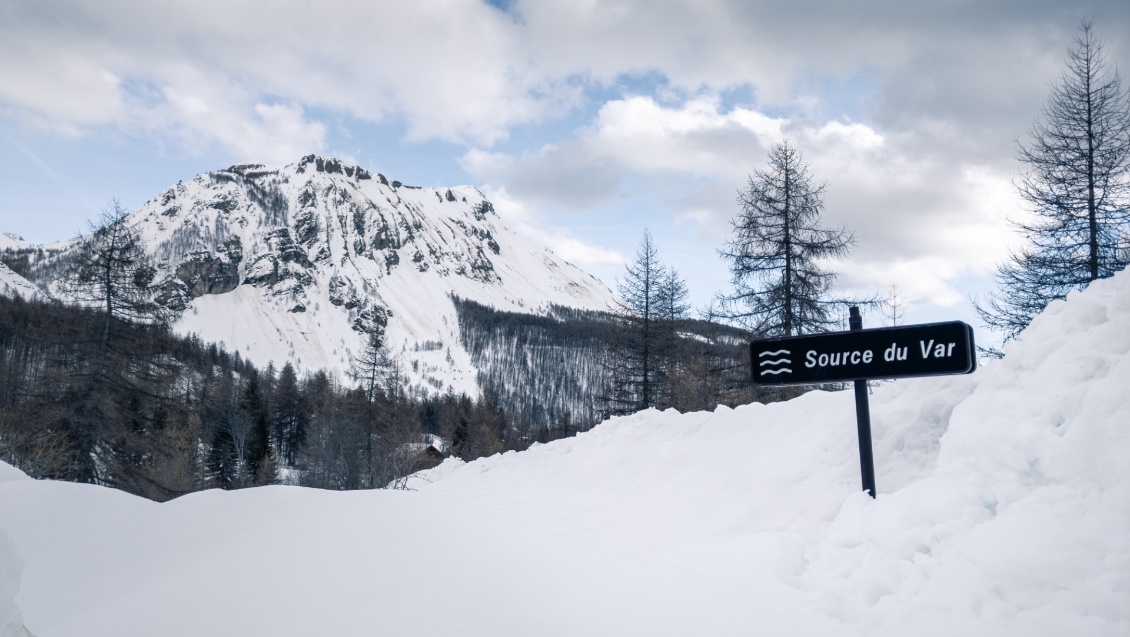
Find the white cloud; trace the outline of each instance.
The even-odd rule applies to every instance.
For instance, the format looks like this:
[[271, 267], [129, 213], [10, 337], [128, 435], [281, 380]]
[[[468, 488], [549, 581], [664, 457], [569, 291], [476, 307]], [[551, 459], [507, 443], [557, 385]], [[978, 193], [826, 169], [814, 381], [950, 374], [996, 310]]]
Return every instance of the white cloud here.
[[[287, 161], [328, 147], [326, 118], [403, 126], [409, 143], [438, 138], [465, 146], [460, 166], [526, 213], [526, 231], [570, 259], [597, 269], [618, 266], [623, 243], [596, 236], [585, 240], [552, 221], [555, 214], [618, 214], [635, 240], [643, 226], [672, 221], [697, 255], [709, 254], [728, 233], [737, 191], [775, 143], [788, 137], [802, 149], [817, 180], [827, 182], [825, 221], [854, 229], [858, 242], [850, 262], [851, 285], [892, 283], [938, 303], [952, 302], [952, 283], [968, 274], [984, 275], [1003, 255], [1012, 237], [1000, 220], [1020, 210], [1008, 177], [1016, 168], [1014, 142], [1037, 117], [1081, 16], [1094, 16], [1113, 64], [1130, 69], [1130, 21], [1125, 0], [1080, 0], [1070, 8], [1012, 0], [956, 6], [887, 0], [852, 3], [745, 0], [517, 0], [508, 13], [475, 1], [243, 0], [150, 1], [9, 0], [0, 12], [0, 116], [68, 135], [113, 129], [206, 154], [218, 148], [233, 160]], [[516, 129], [586, 112], [593, 117], [562, 136], [539, 128], [537, 146], [500, 146]]]
[[[558, 208], [565, 201], [577, 207], [614, 206], [642, 189], [668, 189], [666, 220], [639, 217], [637, 226], [689, 222], [694, 230], [683, 240], [700, 244], [697, 254], [708, 253], [728, 237], [737, 208], [734, 197], [753, 171], [764, 167], [768, 148], [786, 137], [799, 146], [811, 167], [813, 181], [826, 184], [823, 224], [827, 227], [844, 227], [855, 233], [856, 243], [850, 257], [838, 265], [844, 287], [880, 290], [893, 285], [944, 306], [964, 297], [953, 284], [968, 274], [983, 275], [1004, 257], [1013, 234], [1003, 221], [1006, 214], [1018, 211], [1019, 203], [1006, 174], [991, 166], [968, 163], [951, 156], [945, 144], [934, 144], [934, 132], [887, 137], [865, 124], [836, 122], [818, 123], [772, 117], [742, 107], [723, 111], [718, 100], [701, 96], [676, 105], [664, 105], [647, 96], [607, 102], [591, 125], [578, 130], [573, 138], [518, 157], [495, 152], [471, 151], [464, 158], [465, 167], [473, 176], [504, 186], [513, 206]], [[625, 203], [622, 215], [632, 216], [631, 204]], [[676, 264], [681, 270], [698, 266]]]
[[325, 126], [306, 117], [301, 105], [274, 103], [244, 103], [242, 96], [226, 93], [223, 87], [209, 87], [201, 82], [191, 93], [168, 87], [161, 91], [161, 101], [154, 104], [131, 104], [120, 125], [124, 129], [134, 133], [177, 138], [184, 147], [202, 153], [214, 144], [221, 144], [235, 161], [259, 161], [271, 163], [288, 163], [307, 153], [323, 151], [327, 147]]
[[628, 260], [618, 251], [607, 249], [574, 235], [560, 226], [553, 224], [535, 209], [521, 201], [510, 196], [504, 187], [487, 186], [482, 189], [494, 205], [497, 213], [507, 226], [540, 245], [545, 245], [566, 260], [608, 281], [607, 275], [617, 275]]
[[[7, 112], [71, 133], [96, 124], [124, 125], [146, 101], [143, 86], [190, 95], [200, 82], [237, 99], [226, 101], [227, 117], [255, 121], [257, 103], [298, 105], [307, 113], [322, 109], [376, 123], [403, 118], [410, 140], [436, 138], [487, 146], [506, 137], [515, 126], [539, 122], [581, 102], [584, 87], [613, 86], [624, 77], [654, 74], [678, 95], [752, 86], [759, 104], [815, 114], [834, 103], [852, 79], [868, 77], [856, 115], [888, 127], [911, 128], [926, 120], [956, 121], [980, 131], [963, 142], [977, 148], [1016, 136], [1011, 130], [998, 139], [999, 122], [1034, 117], [1077, 19], [1053, 7], [1032, 7], [1018, 1], [955, 8], [880, 0], [846, 8], [832, 3], [786, 3], [739, 0], [518, 1], [508, 15], [479, 1], [445, 0], [424, 3], [352, 0], [262, 2], [258, 0], [143, 1], [15, 0], [6, 4], [0, 31], [0, 101]], [[1086, 0], [1072, 11], [1096, 17], [1115, 62], [1130, 57], [1124, 0]], [[649, 117], [646, 102], [621, 101], [601, 116], [615, 130], [631, 135], [630, 123], [615, 118]], [[703, 103], [706, 113], [680, 112], [687, 121], [665, 120], [671, 134], [679, 135], [685, 123], [702, 136], [701, 117], [711, 115], [711, 105]], [[715, 131], [758, 129], [740, 118], [758, 113], [731, 110]], [[220, 144], [236, 143], [216, 135]]]
[[593, 151], [607, 156], [631, 170], [654, 173], [667, 172], [708, 176], [732, 173], [735, 169], [732, 158], [764, 148], [782, 137], [783, 119], [769, 117], [747, 108], [736, 108], [726, 112], [720, 111], [717, 98], [707, 96], [692, 99], [677, 107], [662, 106], [649, 96], [609, 101], [600, 109], [593, 130], [584, 134], [584, 141]]
[[653, 179], [724, 176], [731, 179], [739, 177], [752, 157], [763, 155], [766, 148], [783, 137], [784, 120], [769, 117], [752, 110], [739, 108], [722, 113], [716, 98], [708, 96], [693, 99], [674, 107], [661, 105], [652, 97], [639, 96], [605, 102], [592, 124], [581, 129], [573, 137], [515, 156], [473, 148], [462, 157], [462, 165], [473, 177], [489, 181], [504, 179], [511, 194], [534, 201], [561, 203], [575, 207], [584, 207], [622, 194], [622, 180], [627, 173], [647, 175]]
[[[291, 146], [310, 141], [310, 126], [273, 126], [257, 105], [282, 103], [292, 110], [326, 109], [373, 122], [403, 116], [410, 137], [489, 143], [505, 136], [512, 125], [537, 119], [544, 112], [576, 100], [576, 92], [534, 71], [514, 42], [514, 22], [484, 4], [452, 1], [427, 3], [311, 2], [294, 1], [265, 4], [251, 0], [224, 2], [110, 2], [93, 5], [75, 0], [57, 0], [36, 4], [16, 2], [0, 25], [0, 101], [8, 112], [47, 127], [74, 132], [93, 125], [109, 124], [131, 130], [138, 120], [158, 121], [206, 135], [240, 153], [245, 150], [221, 123], [218, 131], [197, 128], [193, 123], [207, 110], [215, 122], [229, 122], [233, 128], [295, 133]], [[154, 95], [180, 96], [180, 102], [154, 101]]]

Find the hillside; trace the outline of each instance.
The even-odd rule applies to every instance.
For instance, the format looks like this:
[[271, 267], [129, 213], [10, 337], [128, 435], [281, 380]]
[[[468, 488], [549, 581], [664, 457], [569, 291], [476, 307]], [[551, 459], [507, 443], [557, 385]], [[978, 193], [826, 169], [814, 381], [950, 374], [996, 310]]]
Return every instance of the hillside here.
[[[219, 346], [264, 370], [292, 365], [301, 376], [323, 371], [345, 383], [372, 333], [381, 333], [408, 395], [416, 400], [447, 395], [484, 399], [533, 429], [553, 430], [553, 436], [592, 426], [603, 416], [595, 397], [608, 393], [604, 358], [612, 332], [613, 293], [598, 280], [507, 228], [486, 198], [474, 187], [416, 188], [335, 159], [311, 155], [281, 168], [243, 163], [175, 184], [124, 218], [143, 240], [156, 275], [152, 279], [160, 303], [180, 313], [173, 330]], [[700, 368], [681, 369], [684, 378], [697, 377], [701, 382], [685, 382], [679, 397], [667, 402], [687, 409], [746, 402], [752, 398], [735, 386], [743, 376], [745, 334], [720, 325], [687, 320], [681, 328], [684, 349], [705, 349]], [[0, 295], [77, 301], [65, 275], [81, 244], [73, 240], [42, 246], [0, 234]]]
[[[401, 359], [410, 386], [429, 393], [479, 393], [475, 367], [460, 342], [454, 296], [501, 310], [545, 315], [552, 306], [601, 311], [612, 303], [612, 294], [601, 282], [507, 228], [484, 196], [473, 187], [425, 188], [410, 186], [334, 159], [310, 155], [281, 168], [248, 163], [204, 174], [170, 187], [130, 214], [129, 223], [140, 231], [156, 264], [165, 304], [184, 310], [176, 329], [218, 343], [263, 367], [291, 362], [301, 370], [349, 373], [351, 353], [358, 352], [368, 332], [385, 329], [390, 350]], [[43, 256], [33, 254], [22, 275], [59, 297], [65, 297], [56, 284], [59, 264], [67, 259], [68, 245], [59, 243]], [[10, 238], [0, 249], [23, 250], [24, 261], [35, 247]]]
[[[0, 263], [0, 296], [12, 298], [36, 299], [44, 298], [43, 292], [29, 281], [4, 263]], [[11, 250], [22, 250], [32, 247], [29, 243], [15, 235], [0, 233], [0, 252]]]
[[13, 297], [18, 297], [26, 299], [34, 299], [43, 297], [41, 290], [12, 270], [6, 265], [0, 262], [0, 296]]
[[196, 493], [160, 505], [101, 487], [29, 480], [8, 466], [0, 471], [0, 589], [0, 621], [19, 614], [36, 637], [229, 634], [564, 635], [990, 635], [1126, 635], [1130, 626], [1130, 353], [1130, 277], [1124, 272], [1050, 306], [1005, 354], [970, 376], [898, 381], [876, 387], [872, 401], [879, 497], [874, 501], [860, 491], [851, 393], [812, 392], [790, 402], [684, 414], [651, 411], [612, 420], [574, 438], [464, 464], [452, 460], [412, 480], [413, 491], [322, 492], [288, 486]]

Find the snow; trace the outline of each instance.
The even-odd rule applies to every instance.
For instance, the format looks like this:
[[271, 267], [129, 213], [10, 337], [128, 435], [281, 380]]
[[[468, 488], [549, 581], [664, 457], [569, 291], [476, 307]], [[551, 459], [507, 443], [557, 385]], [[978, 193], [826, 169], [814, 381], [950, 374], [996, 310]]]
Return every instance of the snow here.
[[21, 297], [26, 300], [39, 299], [45, 298], [45, 295], [33, 284], [15, 272], [10, 269], [7, 265], [0, 263], [0, 296], [13, 297]]
[[876, 386], [871, 401], [879, 495], [873, 500], [861, 491], [851, 392], [814, 392], [785, 403], [683, 414], [651, 411], [611, 420], [580, 436], [467, 463], [451, 460], [410, 480], [413, 491], [324, 492], [292, 487], [197, 493], [160, 505], [100, 487], [30, 480], [0, 464], [0, 522], [18, 555], [0, 545], [0, 572], [9, 578], [24, 561], [16, 602], [29, 630], [39, 637], [119, 635], [292, 634], [487, 635], [1053, 635], [1126, 636], [1130, 631], [1130, 278], [1125, 271], [1049, 307], [999, 360], [968, 376], [905, 380]]
[[14, 600], [19, 589], [22, 562], [15, 549], [4, 530], [0, 528], [0, 567], [0, 601], [0, 637], [22, 637], [25, 633], [21, 613]]
[[[291, 363], [301, 372], [328, 371], [344, 381], [349, 374], [351, 357], [365, 346], [368, 337], [354, 324], [364, 312], [387, 319], [386, 341], [401, 364], [407, 386], [432, 394], [452, 393], [479, 396], [477, 370], [461, 342], [454, 296], [506, 311], [548, 315], [553, 305], [601, 311], [613, 305], [613, 293], [601, 282], [505, 226], [480, 191], [470, 186], [425, 188], [397, 185], [331, 158], [309, 156], [287, 166], [240, 165], [178, 182], [130, 214], [127, 222], [140, 233], [156, 265], [158, 282], [190, 285], [198, 278], [216, 284], [207, 290], [186, 293], [188, 307], [174, 327], [181, 334], [196, 334], [205, 342], [215, 342], [263, 367]], [[0, 295], [49, 298], [29, 282], [0, 263]], [[38, 247], [14, 235], [0, 234], [0, 250]], [[55, 282], [46, 284], [52, 297], [67, 301], [67, 293]], [[62, 253], [76, 245], [68, 241], [39, 247]]]
[[[324, 165], [337, 160], [305, 158], [294, 165], [255, 168], [260, 189], [273, 189], [288, 203], [286, 220], [271, 219], [241, 180], [231, 176], [247, 168], [237, 167], [177, 184], [132, 213], [130, 218], [159, 262], [159, 277], [173, 276], [181, 264], [195, 255], [219, 255], [226, 240], [237, 239], [242, 247], [238, 288], [195, 298], [175, 328], [181, 333], [196, 333], [206, 342], [217, 342], [264, 367], [272, 361], [277, 369], [290, 361], [301, 371], [327, 369], [344, 379], [350, 371], [350, 354], [364, 347], [365, 336], [352, 328], [361, 307], [387, 312], [386, 340], [412, 384], [433, 393], [479, 394], [477, 371], [460, 340], [454, 296], [506, 311], [547, 314], [551, 305], [605, 311], [613, 302], [612, 292], [596, 279], [506, 227], [493, 211], [478, 208], [489, 201], [474, 187], [431, 188], [395, 187], [380, 180], [315, 169], [315, 161]], [[340, 281], [363, 304], [351, 311], [339, 297], [337, 305], [331, 301], [334, 281]], [[272, 283], [248, 283], [277, 269], [299, 275]], [[282, 223], [299, 248], [286, 255], [279, 246]], [[491, 281], [476, 277], [475, 266], [489, 260]]]
[[[26, 635], [21, 612], [15, 600], [20, 585], [23, 562], [3, 526], [3, 519], [0, 517], [0, 637], [22, 637]], [[0, 462], [0, 483], [10, 480], [29, 480], [25, 474], [5, 463]]]
[[0, 232], [0, 251], [12, 249], [13, 250], [34, 247], [32, 244], [24, 239], [19, 235], [7, 232]]

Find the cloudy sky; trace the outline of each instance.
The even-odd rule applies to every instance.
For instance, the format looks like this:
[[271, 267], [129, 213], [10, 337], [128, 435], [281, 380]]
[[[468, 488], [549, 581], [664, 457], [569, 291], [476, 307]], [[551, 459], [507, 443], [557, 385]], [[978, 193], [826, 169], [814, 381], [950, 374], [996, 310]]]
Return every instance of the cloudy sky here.
[[40, 243], [71, 237], [113, 197], [134, 208], [177, 180], [242, 161], [287, 164], [310, 152], [335, 155], [413, 186], [475, 185], [489, 195], [506, 221], [612, 285], [649, 227], [664, 261], [681, 272], [699, 308], [730, 287], [728, 269], [716, 252], [730, 234], [738, 191], [776, 143], [788, 139], [801, 149], [816, 180], [826, 184], [824, 222], [855, 232], [852, 256], [834, 265], [843, 293], [883, 293], [896, 286], [908, 320], [973, 319], [967, 299], [990, 286], [994, 267], [1016, 241], [1003, 219], [1025, 213], [1014, 191], [1016, 143], [1039, 117], [1083, 16], [1093, 17], [1112, 67], [1130, 75], [1130, 3], [1125, 0], [772, 1], [768, 0], [453, 0], [389, 1], [227, 0], [166, 1], [0, 0], [0, 229]]

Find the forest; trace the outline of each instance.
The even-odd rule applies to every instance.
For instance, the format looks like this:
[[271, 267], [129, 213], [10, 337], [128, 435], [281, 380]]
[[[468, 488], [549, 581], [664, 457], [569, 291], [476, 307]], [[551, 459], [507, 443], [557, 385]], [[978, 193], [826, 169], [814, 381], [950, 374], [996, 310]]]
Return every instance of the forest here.
[[750, 335], [743, 330], [714, 322], [682, 316], [655, 319], [671, 336], [649, 348], [657, 398], [644, 403], [636, 390], [638, 373], [628, 371], [633, 345], [640, 345], [624, 334], [635, 329], [627, 315], [613, 312], [596, 312], [553, 306], [545, 316], [495, 310], [477, 302], [456, 298], [461, 340], [479, 371], [479, 386], [518, 423], [558, 436], [588, 429], [605, 418], [652, 407], [685, 411], [711, 409], [722, 403], [730, 406], [766, 398], [749, 387], [746, 349]]
[[239, 356], [192, 337], [178, 337], [165, 326], [131, 324], [116, 332], [105, 348], [97, 337], [104, 318], [94, 309], [0, 297], [0, 458], [35, 477], [101, 484], [160, 501], [206, 488], [232, 489], [281, 482], [328, 489], [350, 489], [396, 486], [398, 480], [439, 460], [429, 443], [439, 437], [449, 442], [435, 445], [464, 460], [526, 446], [535, 441], [486, 395], [477, 400], [451, 395], [415, 400], [379, 387], [372, 395], [351, 383], [319, 371], [300, 378], [291, 365], [259, 369]]
[[[32, 476], [106, 485], [159, 501], [207, 488], [229, 489], [283, 483], [338, 490], [397, 486], [403, 478], [450, 455], [468, 460], [576, 434], [593, 427], [602, 416], [598, 400], [605, 389], [600, 355], [614, 331], [611, 316], [558, 308], [549, 317], [500, 312], [469, 301], [458, 301], [463, 338], [481, 370], [482, 395], [476, 399], [451, 394], [419, 398], [398, 390], [396, 378], [380, 377], [370, 391], [356, 378], [338, 378], [321, 371], [300, 377], [291, 364], [263, 368], [194, 336], [177, 336], [164, 324], [120, 323], [103, 343], [105, 316], [100, 310], [56, 303], [0, 297], [0, 458]], [[677, 375], [684, 380], [714, 378], [713, 394], [728, 395], [732, 404], [752, 398], [724, 385], [746, 386], [732, 377], [746, 373], [738, 332], [731, 330], [710, 358], [685, 356], [690, 359], [725, 361], [725, 368], [703, 376], [696, 367]], [[689, 321], [686, 327], [700, 333], [727, 328], [701, 321]], [[706, 338], [684, 338], [688, 346], [705, 347]], [[661, 407], [695, 408], [676, 400]]]
[[[183, 305], [169, 302], [151, 255], [125, 210], [115, 204], [68, 250], [60, 252], [13, 250], [0, 255], [13, 272], [31, 275], [41, 286], [49, 283], [68, 303], [42, 298], [0, 298], [0, 458], [33, 476], [105, 485], [160, 501], [207, 488], [233, 489], [279, 483], [334, 489], [397, 487], [410, 474], [452, 456], [468, 460], [576, 434], [610, 416], [650, 408], [700, 409], [753, 400], [745, 381], [744, 346], [748, 339], [741, 330], [675, 315], [650, 317], [652, 332], [641, 340], [626, 337], [635, 328], [629, 312], [588, 312], [556, 306], [543, 316], [502, 312], [469, 300], [455, 299], [462, 342], [479, 370], [479, 396], [408, 392], [400, 361], [388, 353], [382, 324], [370, 326], [360, 351], [351, 353], [350, 373], [343, 378], [322, 370], [301, 375], [291, 363], [261, 368], [217, 345], [171, 331]], [[645, 398], [639, 399], [630, 344], [645, 345]]]

